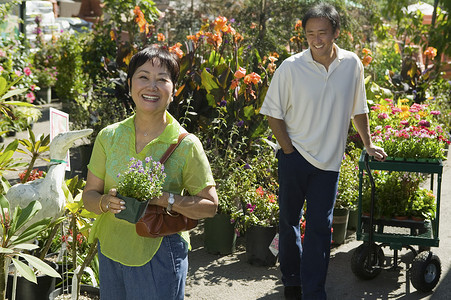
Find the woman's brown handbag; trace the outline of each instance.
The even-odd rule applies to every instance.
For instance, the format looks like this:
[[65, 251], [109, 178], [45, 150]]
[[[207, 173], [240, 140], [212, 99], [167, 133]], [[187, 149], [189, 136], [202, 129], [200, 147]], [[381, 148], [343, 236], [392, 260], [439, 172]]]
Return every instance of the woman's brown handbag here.
[[[135, 225], [137, 234], [144, 237], [153, 237], [151, 238], [161, 237], [188, 230], [195, 228], [198, 223], [198, 221], [187, 217], [181, 214], [174, 212], [168, 212], [165, 208], [155, 205], [148, 204], [144, 214]], [[160, 160], [160, 163], [164, 164], [179, 144], [188, 134], [186, 132], [179, 135], [179, 138], [177, 144], [172, 144], [164, 154]]]

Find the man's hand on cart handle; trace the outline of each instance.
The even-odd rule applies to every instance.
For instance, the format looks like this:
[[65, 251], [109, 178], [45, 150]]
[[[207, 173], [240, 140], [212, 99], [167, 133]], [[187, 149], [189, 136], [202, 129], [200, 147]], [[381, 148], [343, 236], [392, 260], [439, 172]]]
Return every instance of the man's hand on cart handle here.
[[387, 155], [383, 148], [377, 146], [371, 145], [370, 147], [366, 148], [366, 150], [369, 155], [375, 157], [373, 158], [379, 161], [383, 161], [386, 159]]

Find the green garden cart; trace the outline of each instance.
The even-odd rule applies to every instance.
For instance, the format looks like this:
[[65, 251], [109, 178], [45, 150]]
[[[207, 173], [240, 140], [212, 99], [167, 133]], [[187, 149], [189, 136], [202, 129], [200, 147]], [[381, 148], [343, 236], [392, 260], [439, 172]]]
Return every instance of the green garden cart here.
[[[417, 291], [430, 292], [438, 283], [441, 273], [441, 262], [437, 255], [431, 253], [430, 248], [439, 246], [439, 231], [440, 199], [443, 165], [441, 160], [409, 161], [405, 160], [389, 159], [383, 162], [376, 161], [363, 150], [359, 162], [359, 188], [358, 211], [358, 225], [356, 235], [357, 240], [362, 240], [363, 244], [356, 248], [351, 259], [351, 269], [357, 277], [368, 280], [376, 277], [384, 270], [398, 268], [399, 261], [398, 252], [404, 248], [411, 250], [415, 254], [409, 270], [411, 283]], [[377, 207], [377, 188], [371, 170], [379, 170], [422, 173], [430, 175], [430, 189], [435, 193], [436, 205], [435, 215], [429, 220], [415, 220], [409, 219], [401, 220], [389, 218], [375, 218], [375, 207]], [[368, 176], [371, 192], [370, 210], [369, 215], [363, 215], [362, 204], [362, 197], [364, 176]], [[389, 247], [394, 252], [392, 262], [387, 262], [383, 251], [383, 247]]]

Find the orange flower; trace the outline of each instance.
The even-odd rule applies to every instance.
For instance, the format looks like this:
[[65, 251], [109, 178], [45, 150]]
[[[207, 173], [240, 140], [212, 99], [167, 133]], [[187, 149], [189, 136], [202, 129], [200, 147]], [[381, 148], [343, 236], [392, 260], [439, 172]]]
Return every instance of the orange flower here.
[[257, 26], [257, 24], [253, 22], [252, 21], [250, 28], [251, 29], [255, 29]]
[[229, 29], [227, 25], [227, 19], [228, 18], [219, 16], [215, 19], [214, 24], [214, 30], [216, 31], [220, 31], [227, 32]]
[[295, 25], [295, 30], [297, 31], [301, 29], [302, 27], [302, 21], [300, 20], [298, 20]]
[[429, 47], [424, 51], [424, 55], [429, 58], [429, 59], [434, 60], [434, 59], [437, 54], [437, 49], [433, 47]]
[[246, 73], [246, 69], [245, 69], [241, 67], [239, 67], [239, 68], [234, 74], [235, 78], [240, 79], [244, 77], [245, 77]]
[[222, 38], [220, 34], [213, 34], [210, 32], [205, 33], [205, 34], [207, 37], [207, 43], [211, 44], [211, 45], [219, 47], [222, 43]]
[[273, 74], [275, 71], [277, 66], [275, 66], [277, 65], [271, 62], [272, 63], [268, 64], [267, 69], [270, 74]]
[[182, 58], [184, 54], [184, 52], [179, 48], [183, 45], [179, 42], [174, 45], [170, 47], [169, 48], [169, 52], [175, 53], [179, 58]]
[[166, 38], [164, 34], [162, 33], [158, 33], [157, 37], [158, 41], [165, 41]]
[[235, 33], [237, 34], [234, 34], [234, 41], [237, 43], [241, 42], [243, 40], [243, 36], [239, 33]]
[[188, 40], [192, 40], [194, 43], [198, 43], [197, 42], [199, 38], [195, 35], [188, 35], [187, 38]]
[[259, 75], [254, 72], [252, 72], [244, 77], [244, 82], [247, 84], [252, 84], [250, 83], [258, 84], [259, 81], [260, 83], [261, 77]]
[[110, 32], [110, 37], [112, 41], [116, 40], [116, 36], [114, 31], [112, 29]]
[[362, 52], [365, 56], [370, 55], [371, 56], [372, 55], [372, 51], [371, 50], [367, 48], [363, 48], [362, 51]]
[[368, 66], [371, 62], [372, 61], [372, 57], [370, 56], [365, 56], [362, 60], [362, 62], [364, 66]]
[[239, 84], [239, 79], [233, 79], [230, 86], [230, 89], [235, 89]]
[[139, 6], [135, 6], [134, 12], [135, 16], [135, 21], [138, 25], [140, 30], [140, 32], [145, 32], [147, 35], [149, 31], [147, 20], [146, 22], [144, 15], [140, 9], [140, 7]]
[[271, 62], [272, 63], [273, 63], [279, 59], [274, 56], [269, 56], [269, 58], [268, 58]]
[[229, 33], [233, 35], [237, 34], [235, 29], [231, 26], [230, 25], [226, 27], [228, 27], [228, 30], [226, 31], [223, 32]]
[[274, 203], [276, 202], [276, 198], [274, 194], [269, 194], [268, 196], [268, 200], [270, 203]]
[[260, 187], [256, 189], [257, 194], [262, 197], [264, 196], [263, 186], [262, 188], [262, 186], [258, 186]]

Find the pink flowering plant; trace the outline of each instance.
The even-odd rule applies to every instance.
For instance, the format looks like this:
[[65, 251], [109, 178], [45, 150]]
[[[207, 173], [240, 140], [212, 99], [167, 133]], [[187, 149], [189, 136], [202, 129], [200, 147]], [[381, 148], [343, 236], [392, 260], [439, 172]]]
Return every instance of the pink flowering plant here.
[[117, 175], [119, 182], [117, 188], [117, 192], [122, 196], [134, 198], [142, 202], [162, 195], [163, 184], [166, 177], [164, 170], [164, 165], [159, 162], [153, 161], [152, 157], [146, 157], [144, 162], [133, 157], [129, 161], [128, 167], [126, 171]]
[[428, 104], [416, 104], [408, 105], [409, 100], [405, 99], [400, 100], [395, 105], [391, 99], [386, 99], [372, 107], [371, 122], [373, 129], [373, 141], [379, 146], [383, 147], [390, 157], [396, 157], [408, 159], [445, 159], [444, 151], [447, 144], [450, 144], [449, 136], [443, 128], [443, 125], [438, 123], [438, 117], [441, 113], [439, 110], [431, 110]]
[[267, 227], [278, 226], [279, 208], [277, 197], [272, 191], [265, 190], [261, 185], [257, 188], [246, 192], [246, 198], [241, 209], [234, 211], [231, 216], [233, 220], [237, 222], [237, 230], [244, 232], [249, 226], [253, 225]]

